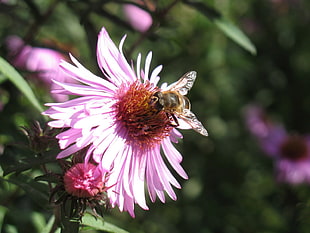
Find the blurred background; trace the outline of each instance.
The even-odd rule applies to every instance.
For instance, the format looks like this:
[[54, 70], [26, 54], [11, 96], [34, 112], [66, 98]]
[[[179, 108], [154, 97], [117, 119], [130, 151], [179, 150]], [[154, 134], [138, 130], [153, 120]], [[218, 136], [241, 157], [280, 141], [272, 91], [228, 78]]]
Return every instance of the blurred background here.
[[[189, 95], [193, 111], [208, 130], [210, 136], [206, 138], [191, 130], [181, 130], [185, 138], [176, 145], [184, 157], [182, 164], [189, 176], [188, 180], [178, 179], [182, 185], [182, 190], [175, 190], [179, 200], [173, 201], [168, 198], [166, 203], [149, 203], [150, 211], [145, 211], [136, 206], [136, 218], [132, 219], [127, 213], [120, 213], [117, 209], [109, 210], [105, 215], [106, 220], [130, 232], [167, 233], [186, 232], [209, 233], [272, 233], [310, 233], [310, 181], [306, 178], [296, 183], [278, 181], [276, 168], [279, 157], [268, 155], [247, 124], [246, 109], [250, 105], [260, 106], [271, 121], [280, 123], [288, 133], [306, 136], [310, 130], [310, 65], [310, 2], [305, 0], [251, 0], [241, 1], [221, 0], [179, 1], [135, 1], [134, 5], [145, 12], [139, 18], [146, 25], [137, 25], [126, 6], [130, 1], [78, 0], [1, 0], [0, 5], [0, 56], [13, 64], [30, 85], [41, 105], [59, 99], [49, 94], [50, 83], [38, 75], [36, 66], [28, 64], [37, 59], [35, 55], [21, 64], [14, 60], [14, 46], [8, 36], [14, 36], [30, 49], [37, 48], [52, 49], [65, 58], [70, 53], [95, 74], [101, 75], [96, 60], [96, 47], [97, 35], [102, 26], [106, 27], [113, 41], [118, 44], [123, 35], [127, 34], [124, 50], [127, 59], [135, 61], [139, 51], [145, 57], [148, 51], [153, 51], [152, 67], [163, 64], [164, 68], [160, 75], [162, 82], [173, 82], [189, 70], [197, 70], [198, 77]], [[14, 146], [26, 143], [27, 139], [20, 130], [20, 126], [29, 126], [34, 120], [45, 121], [12, 82], [0, 73], [0, 156], [6, 160], [14, 159]], [[26, 192], [12, 184], [0, 180], [0, 216], [2, 232], [39, 232], [52, 214], [52, 209], [48, 208], [48, 199], [31, 198]], [[239, 28], [251, 41], [257, 51], [245, 48], [223, 32], [215, 20], [224, 18]], [[304, 153], [310, 154], [309, 145]], [[11, 153], [4, 153], [9, 146]]]

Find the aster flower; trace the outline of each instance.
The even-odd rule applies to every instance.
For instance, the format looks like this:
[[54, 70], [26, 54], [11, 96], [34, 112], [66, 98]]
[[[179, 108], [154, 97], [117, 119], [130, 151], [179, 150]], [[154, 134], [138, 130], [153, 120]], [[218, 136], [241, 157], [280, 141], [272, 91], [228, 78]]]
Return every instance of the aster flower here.
[[278, 156], [278, 147], [274, 145], [280, 145], [287, 133], [284, 127], [280, 123], [272, 121], [266, 114], [262, 108], [258, 106], [254, 105], [246, 106], [245, 115], [246, 125], [250, 132], [254, 135], [261, 147], [264, 152], [268, 155], [274, 157]]
[[308, 135], [289, 134], [283, 126], [279, 123], [271, 121], [264, 112], [263, 109], [257, 106], [249, 106], [246, 110], [246, 120], [247, 126], [252, 134], [255, 136], [263, 151], [274, 159], [277, 179], [280, 182], [285, 182], [293, 184], [304, 183], [310, 183], [310, 136]]
[[60, 66], [76, 80], [82, 84], [72, 84], [55, 81], [61, 88], [56, 93], [81, 96], [63, 103], [51, 103], [46, 105], [51, 107], [43, 113], [55, 120], [48, 124], [56, 128], [62, 128], [67, 129], [57, 136], [60, 148], [64, 150], [57, 155], [58, 160], [67, 157], [83, 148], [87, 148], [86, 162], [91, 159], [98, 163], [103, 171], [109, 172], [109, 178], [106, 185], [110, 187], [107, 192], [112, 207], [118, 206], [121, 211], [128, 211], [133, 217], [135, 202], [144, 209], [148, 209], [145, 198], [144, 184], [146, 183], [150, 199], [154, 202], [157, 195], [161, 201], [165, 203], [165, 191], [172, 200], [176, 200], [176, 195], [172, 187], [181, 188], [178, 182], [168, 169], [165, 163], [165, 158], [171, 166], [182, 178], [187, 179], [187, 174], [181, 166], [182, 156], [171, 143], [177, 143], [182, 136], [174, 127], [190, 129], [192, 125], [177, 116], [158, 110], [151, 102], [154, 98], [155, 93], [161, 90], [157, 85], [160, 79], [158, 75], [162, 69], [161, 65], [150, 72], [152, 53], [147, 54], [144, 70], [141, 69], [141, 55], [139, 54], [137, 60], [137, 72], [130, 66], [123, 55], [122, 49], [125, 38], [123, 36], [118, 49], [111, 40], [105, 28], [102, 28], [98, 38], [97, 53], [98, 64], [107, 80], [93, 74], [85, 68], [71, 55], [73, 65], [63, 61]]
[[[51, 79], [57, 80], [61, 82], [65, 82], [74, 81], [65, 74], [59, 67], [60, 61], [65, 59], [65, 56], [59, 52], [51, 49], [34, 47], [25, 44], [22, 39], [17, 36], [9, 36], [6, 40], [6, 44], [8, 51], [11, 63], [16, 67], [22, 69], [32, 72], [33, 73], [29, 76], [35, 80], [39, 80], [43, 85], [51, 90], [58, 88], [58, 86]], [[64, 95], [52, 93], [52, 97], [57, 101], [60, 102], [68, 100], [67, 95]]]

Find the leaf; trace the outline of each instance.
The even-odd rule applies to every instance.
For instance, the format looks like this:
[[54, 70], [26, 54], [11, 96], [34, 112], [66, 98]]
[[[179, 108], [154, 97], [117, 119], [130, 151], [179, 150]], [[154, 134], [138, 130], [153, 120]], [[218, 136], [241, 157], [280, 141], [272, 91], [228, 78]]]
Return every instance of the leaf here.
[[112, 224], [105, 221], [100, 217], [95, 217], [91, 215], [86, 213], [83, 217], [82, 220], [82, 224], [88, 226], [89, 226], [95, 229], [113, 233], [130, 233]]
[[0, 164], [0, 177], [3, 177], [3, 172], [4, 174], [2, 166]]
[[[53, 215], [52, 215], [45, 227], [41, 230], [41, 233], [49, 233], [53, 231], [50, 230], [52, 230], [55, 220], [55, 216]], [[58, 228], [57, 229], [57, 230], [52, 232], [58, 233], [60, 233], [60, 230], [62, 229]]]
[[256, 49], [254, 45], [251, 41], [238, 27], [227, 20], [222, 16], [222, 14], [215, 9], [205, 4], [205, 3], [193, 1], [183, 0], [183, 4], [184, 3], [194, 8], [203, 14], [217, 26], [221, 31], [238, 44], [245, 49], [250, 52], [254, 55], [256, 54]]
[[16, 226], [10, 224], [6, 224], [4, 227], [4, 232], [11, 233], [18, 233], [18, 231]]
[[55, 154], [57, 153], [52, 153], [48, 154], [46, 153], [45, 155], [40, 157], [34, 158], [25, 159], [19, 163], [9, 167], [6, 169], [4, 174], [6, 175], [10, 173], [15, 172], [19, 173], [23, 171], [37, 167], [44, 164], [54, 162], [56, 161], [56, 157]]
[[35, 96], [32, 90], [28, 84], [24, 79], [16, 70], [13, 66], [12, 66], [6, 61], [1, 57], [0, 58], [0, 72], [12, 82], [28, 99], [33, 106], [40, 112], [44, 111], [43, 110], [43, 109], [39, 102]]
[[1, 180], [14, 184], [23, 189], [30, 198], [38, 204], [42, 206], [43, 204], [43, 206], [47, 203], [49, 198], [47, 185], [42, 183], [39, 183], [35, 181], [30, 177], [27, 176], [23, 174], [18, 174], [20, 175], [13, 175], [6, 179], [0, 177]]
[[35, 181], [42, 181], [50, 183], [56, 183], [56, 184], [60, 182], [60, 177], [56, 176], [54, 173], [49, 173], [39, 176], [35, 177]]
[[233, 40], [242, 47], [253, 54], [254, 56], [256, 53], [256, 49], [252, 42], [250, 40], [239, 28], [228, 21], [224, 20], [223, 18], [219, 18], [214, 20], [215, 25], [221, 30], [230, 38]]
[[5, 215], [8, 210], [6, 207], [2, 206], [0, 206], [0, 232], [2, 232], [2, 228], [3, 222]]
[[6, 76], [5, 76], [1, 73], [0, 74], [0, 84], [8, 79], [7, 78]]
[[47, 163], [51, 163], [56, 161], [56, 156], [58, 152], [53, 150], [46, 152], [41, 156], [36, 157], [32, 154], [28, 154], [32, 152], [23, 150], [19, 148], [6, 147], [6, 148], [3, 154], [0, 158], [0, 162], [3, 170], [4, 176], [14, 172], [19, 173], [26, 170], [32, 169], [39, 166]]
[[43, 214], [41, 213], [36, 212], [33, 212], [29, 213], [29, 214], [31, 218], [31, 221], [36, 229], [37, 232], [42, 232], [42, 230], [45, 226], [46, 225], [45, 220], [45, 218]]

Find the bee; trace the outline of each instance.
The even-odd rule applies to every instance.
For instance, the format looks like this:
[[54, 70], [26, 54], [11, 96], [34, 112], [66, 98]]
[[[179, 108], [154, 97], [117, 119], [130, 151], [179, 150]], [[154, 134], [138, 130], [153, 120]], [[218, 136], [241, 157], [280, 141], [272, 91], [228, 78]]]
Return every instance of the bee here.
[[168, 118], [172, 118], [176, 124], [175, 127], [179, 126], [179, 123], [177, 117], [183, 120], [193, 129], [204, 136], [209, 136], [207, 131], [202, 124], [190, 110], [191, 106], [189, 99], [185, 96], [192, 87], [196, 78], [196, 71], [191, 71], [184, 74], [177, 82], [173, 83], [166, 88], [162, 91], [155, 92], [151, 98], [151, 102], [154, 107], [158, 112], [163, 111], [166, 113]]

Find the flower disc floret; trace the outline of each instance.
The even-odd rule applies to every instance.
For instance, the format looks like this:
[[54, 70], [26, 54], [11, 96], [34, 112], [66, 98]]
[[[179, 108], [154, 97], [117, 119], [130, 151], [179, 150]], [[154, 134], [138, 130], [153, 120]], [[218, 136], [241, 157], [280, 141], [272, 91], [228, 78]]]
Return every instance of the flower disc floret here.
[[302, 160], [307, 158], [308, 154], [308, 149], [307, 142], [303, 137], [296, 135], [292, 135], [288, 137], [287, 137], [280, 146], [280, 152], [283, 157], [289, 160], [296, 161]]
[[126, 137], [129, 144], [139, 147], [140, 149], [153, 147], [156, 144], [160, 143], [162, 139], [170, 135], [172, 129], [171, 122], [164, 112], [158, 110], [150, 103], [152, 97], [159, 88], [155, 88], [148, 82], [144, 84], [138, 81], [136, 81], [130, 85], [126, 92], [121, 91], [118, 102], [114, 105], [117, 119], [124, 127], [127, 133]]

